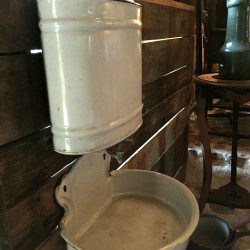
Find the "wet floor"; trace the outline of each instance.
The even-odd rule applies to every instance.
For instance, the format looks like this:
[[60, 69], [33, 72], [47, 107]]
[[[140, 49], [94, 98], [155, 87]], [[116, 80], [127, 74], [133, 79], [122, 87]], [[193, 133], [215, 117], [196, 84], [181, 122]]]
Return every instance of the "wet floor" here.
[[[231, 165], [231, 137], [226, 137], [215, 135], [210, 135], [211, 144], [213, 161], [213, 172], [212, 189], [216, 189], [230, 181]], [[187, 168], [186, 185], [192, 190], [196, 197], [199, 197], [200, 189], [202, 181], [203, 168], [202, 164], [203, 160], [202, 156], [202, 152], [199, 141], [196, 123], [194, 114], [192, 114], [190, 120], [189, 147], [189, 159]], [[250, 139], [244, 139], [240, 138], [238, 142], [237, 179], [238, 183], [250, 192]], [[229, 224], [233, 224], [243, 217], [246, 213], [250, 212], [250, 209], [232, 209], [230, 208], [212, 204], [207, 204], [204, 210], [204, 213], [214, 214], [226, 220]], [[230, 116], [228, 113], [223, 117], [208, 117], [208, 122], [210, 131], [215, 131], [218, 133], [224, 133], [231, 134]], [[239, 117], [239, 134], [250, 136], [250, 116]], [[236, 250], [243, 250], [250, 249], [250, 236], [238, 239], [234, 248]], [[210, 113], [224, 113], [227, 111], [220, 110], [209, 112]], [[243, 230], [250, 229], [250, 224], [240, 229]]]

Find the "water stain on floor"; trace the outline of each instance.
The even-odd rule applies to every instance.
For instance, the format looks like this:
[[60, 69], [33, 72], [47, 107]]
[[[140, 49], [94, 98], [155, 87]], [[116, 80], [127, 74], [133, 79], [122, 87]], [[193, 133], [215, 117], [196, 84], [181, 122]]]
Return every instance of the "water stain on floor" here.
[[[225, 137], [210, 134], [210, 138], [213, 163], [213, 172], [212, 189], [216, 189], [223, 185], [227, 184], [230, 180], [231, 168], [231, 136]], [[189, 159], [187, 168], [186, 183], [185, 183], [191, 190], [198, 199], [202, 183], [203, 175], [203, 157], [198, 135], [198, 131], [194, 114], [192, 114], [190, 120], [189, 145]], [[238, 183], [250, 192], [250, 139], [241, 139], [238, 140], [237, 179]], [[213, 204], [206, 204], [203, 213], [213, 214], [227, 221], [231, 226], [245, 215], [250, 212], [250, 209], [234, 209]], [[208, 117], [207, 123], [208, 121], [209, 130], [223, 133], [227, 132], [230, 136], [231, 128], [230, 120], [226, 117]], [[250, 137], [250, 116], [239, 117], [239, 134], [248, 134]], [[236, 250], [250, 250], [250, 236], [249, 236], [238, 239], [233, 249]], [[243, 230], [250, 230], [250, 224], [249, 224], [240, 229]], [[193, 178], [195, 172], [196, 178]]]

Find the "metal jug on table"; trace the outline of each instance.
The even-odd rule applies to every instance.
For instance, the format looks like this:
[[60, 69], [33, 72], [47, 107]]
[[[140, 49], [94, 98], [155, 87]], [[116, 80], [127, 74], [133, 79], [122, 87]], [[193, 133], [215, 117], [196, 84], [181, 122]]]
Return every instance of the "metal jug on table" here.
[[227, 0], [228, 15], [227, 20], [227, 25], [225, 42], [219, 52], [219, 62], [220, 60], [219, 77], [220, 79], [231, 80], [250, 80], [250, 41], [249, 32], [250, 27], [249, 23], [250, 11], [250, 0]]

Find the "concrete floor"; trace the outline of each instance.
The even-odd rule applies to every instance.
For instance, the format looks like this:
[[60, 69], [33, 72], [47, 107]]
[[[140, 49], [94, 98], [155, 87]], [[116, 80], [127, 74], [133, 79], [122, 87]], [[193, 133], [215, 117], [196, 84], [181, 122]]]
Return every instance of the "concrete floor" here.
[[[230, 180], [231, 144], [231, 139], [232, 138], [212, 135], [210, 136], [213, 160], [213, 172], [212, 189], [216, 189], [222, 185], [227, 184]], [[202, 180], [203, 169], [202, 162], [203, 162], [202, 153], [199, 141], [196, 123], [194, 114], [192, 115], [190, 121], [189, 146], [189, 159], [187, 169], [186, 184], [193, 192], [198, 199]], [[238, 171], [237, 182], [250, 192], [250, 139], [240, 139], [238, 142], [238, 166], [237, 173]], [[232, 209], [230, 208], [212, 204], [207, 204], [203, 212], [204, 213], [212, 214], [222, 218], [232, 225], [245, 215], [250, 212], [250, 209]], [[210, 130], [223, 131], [231, 131], [229, 120], [224, 117], [220, 118], [208, 117], [208, 122]], [[245, 250], [250, 249], [250, 236], [238, 239], [233, 249], [236, 250]], [[250, 117], [239, 118], [239, 133], [248, 133], [250, 136]], [[250, 229], [250, 223], [246, 226], [240, 229], [245, 230]]]

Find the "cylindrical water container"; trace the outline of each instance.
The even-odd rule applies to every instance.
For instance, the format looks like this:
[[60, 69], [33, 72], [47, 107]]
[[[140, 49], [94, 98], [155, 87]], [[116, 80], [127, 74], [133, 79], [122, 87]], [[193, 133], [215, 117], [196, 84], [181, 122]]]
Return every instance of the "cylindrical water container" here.
[[136, 131], [142, 122], [141, 50], [141, 7], [133, 1], [83, 0], [37, 0], [40, 18], [40, 24], [47, 81], [54, 147], [57, 152], [65, 154], [82, 154], [106, 148], [118, 143]]
[[219, 76], [220, 79], [231, 80], [250, 80], [250, 33], [249, 35], [250, 27], [249, 23], [250, 13], [250, 0], [227, 0], [228, 15], [227, 22], [227, 26], [225, 43], [219, 52], [219, 59], [220, 63]]

